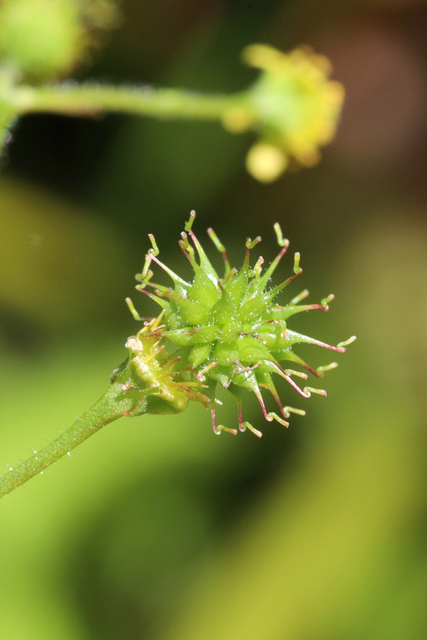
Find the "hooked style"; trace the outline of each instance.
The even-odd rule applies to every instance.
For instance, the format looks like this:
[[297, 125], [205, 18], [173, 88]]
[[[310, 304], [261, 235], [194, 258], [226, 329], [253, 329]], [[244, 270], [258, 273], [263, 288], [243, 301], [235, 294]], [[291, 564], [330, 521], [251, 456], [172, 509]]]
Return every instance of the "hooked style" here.
[[[299, 252], [294, 254], [293, 274], [275, 287], [270, 288], [270, 279], [288, 249], [289, 241], [283, 237], [280, 226], [277, 222], [274, 227], [280, 251], [269, 267], [263, 272], [264, 259], [260, 256], [254, 266], [250, 266], [250, 251], [261, 241], [260, 237], [246, 240], [245, 257], [240, 271], [230, 266], [226, 250], [212, 229], [208, 229], [208, 234], [224, 260], [224, 276], [220, 278], [191, 229], [196, 215], [193, 211], [178, 244], [194, 270], [193, 283], [186, 282], [158, 259], [159, 251], [154, 237], [149, 235], [153, 247], [148, 251], [142, 273], [136, 276], [139, 283], [136, 288], [157, 302], [162, 307], [161, 320], [149, 322], [127, 345], [132, 351], [132, 357], [138, 358], [138, 348], [144, 355], [144, 366], [150, 370], [149, 362], [157, 362], [156, 358], [162, 351], [163, 394], [169, 381], [171, 394], [179, 394], [182, 401], [197, 400], [210, 410], [215, 434], [227, 431], [237, 435], [237, 430], [216, 424], [216, 388], [218, 383], [235, 395], [238, 407], [238, 426], [241, 432], [247, 428], [260, 437], [262, 433], [243, 419], [242, 398], [244, 389], [252, 391], [258, 399], [265, 419], [270, 422], [275, 420], [287, 428], [290, 413], [305, 414], [304, 410], [282, 405], [271, 374], [278, 374], [303, 397], [308, 398], [313, 393], [326, 396], [326, 391], [310, 386], [300, 387], [294, 378], [308, 379], [306, 371], [319, 378], [327, 371], [337, 366], [336, 362], [314, 369], [293, 352], [293, 346], [300, 343], [309, 343], [343, 354], [346, 346], [355, 340], [355, 335], [335, 347], [287, 328], [288, 318], [300, 312], [319, 309], [326, 312], [334, 296], [330, 295], [317, 304], [300, 304], [310, 293], [305, 290], [285, 304], [279, 304], [274, 300], [287, 285], [302, 274]], [[152, 262], [161, 267], [172, 278], [173, 286], [169, 287], [152, 282]], [[268, 389], [278, 406], [278, 413], [267, 411], [261, 389]], [[141, 320], [130, 299], [126, 300], [135, 319]], [[147, 342], [157, 353], [147, 362]], [[285, 369], [285, 362], [300, 366], [303, 370]]]

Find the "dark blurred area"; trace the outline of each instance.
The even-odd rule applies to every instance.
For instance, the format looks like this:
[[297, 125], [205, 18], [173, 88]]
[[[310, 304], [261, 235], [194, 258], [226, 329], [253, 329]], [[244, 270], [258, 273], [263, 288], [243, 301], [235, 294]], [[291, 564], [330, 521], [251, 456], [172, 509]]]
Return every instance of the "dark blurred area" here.
[[[206, 228], [213, 225], [237, 267], [242, 261], [245, 237], [263, 235], [262, 255], [270, 262], [277, 250], [272, 225], [278, 220], [294, 251], [302, 251], [303, 285], [292, 285], [292, 297], [308, 286], [313, 302], [334, 291], [336, 298], [328, 314], [317, 312], [292, 318], [291, 328], [334, 344], [355, 333], [359, 338], [324, 381], [329, 397], [304, 401], [307, 417], [292, 416], [290, 429], [264, 422], [255, 399], [246, 398], [247, 419], [265, 434], [260, 441], [251, 434], [213, 436], [208, 413], [198, 406], [177, 417], [141, 417], [111, 425], [45, 474], [2, 501], [0, 512], [1, 572], [5, 589], [0, 600], [0, 638], [163, 640], [423, 640], [427, 634], [426, 400], [427, 234], [427, 3], [423, 0], [349, 0], [245, 0], [123, 0], [121, 23], [76, 79], [230, 92], [246, 88], [256, 75], [238, 60], [243, 47], [259, 41], [286, 51], [304, 43], [332, 59], [335, 77], [346, 86], [346, 102], [336, 141], [323, 150], [319, 166], [287, 173], [273, 185], [259, 184], [244, 171], [244, 158], [253, 137], [228, 135], [217, 123], [151, 121], [121, 115], [89, 120], [42, 115], [21, 118], [3, 160], [0, 190], [0, 336], [3, 469], [68, 425], [106, 389], [110, 372], [126, 357], [124, 342], [136, 329], [123, 298], [130, 295], [142, 316], [156, 313], [155, 305], [133, 290], [133, 274], [141, 270], [150, 232], [155, 235], [164, 263], [189, 276], [177, 242], [191, 208], [197, 211], [195, 231], [207, 246]], [[327, 354], [309, 348], [297, 351], [316, 366], [329, 362]], [[222, 420], [234, 425], [238, 416], [232, 401], [225, 396]], [[285, 385], [279, 391], [289, 404], [296, 404], [295, 392]], [[280, 269], [291, 271], [290, 258]]]

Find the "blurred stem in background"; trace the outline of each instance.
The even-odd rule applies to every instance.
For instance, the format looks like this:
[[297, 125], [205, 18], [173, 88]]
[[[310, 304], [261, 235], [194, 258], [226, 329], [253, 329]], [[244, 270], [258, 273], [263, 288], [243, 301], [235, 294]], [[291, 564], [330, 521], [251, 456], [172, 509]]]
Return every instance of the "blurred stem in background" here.
[[0, 140], [4, 144], [10, 140], [10, 129], [17, 118], [28, 113], [47, 112], [71, 116], [90, 117], [109, 112], [118, 112], [165, 119], [219, 120], [227, 131], [237, 134], [252, 131], [259, 137], [247, 154], [246, 167], [253, 177], [267, 183], [275, 180], [291, 165], [312, 166], [320, 160], [319, 148], [333, 139], [340, 114], [344, 94], [342, 86], [337, 82], [329, 80], [331, 69], [328, 59], [307, 49], [297, 49], [286, 55], [267, 45], [252, 45], [243, 50], [243, 59], [247, 64], [261, 70], [260, 76], [248, 90], [230, 95], [199, 94], [190, 91], [73, 83], [54, 85], [44, 83], [65, 77], [80, 61], [87, 45], [85, 33], [74, 1], [64, 0], [55, 4], [55, 14], [51, 16], [51, 3], [47, 0], [9, 2], [0, 7]]
[[334, 137], [343, 99], [343, 89], [339, 83], [328, 80], [329, 62], [323, 57], [298, 48], [287, 56], [266, 45], [254, 45], [245, 49], [243, 53], [246, 62], [263, 70], [260, 77], [249, 90], [229, 95], [202, 94], [178, 89], [154, 89], [150, 87], [124, 87], [107, 85], [66, 83], [52, 86], [34, 86], [16, 83], [14, 75], [4, 73], [0, 87], [0, 114], [6, 132], [16, 117], [31, 113], [47, 112], [71, 116], [90, 117], [109, 112], [119, 112], [165, 119], [219, 120], [227, 131], [234, 133], [257, 132], [259, 140], [250, 148], [246, 161], [247, 170], [261, 182], [270, 182], [278, 178], [290, 163], [311, 166], [319, 161], [319, 147], [329, 142]]

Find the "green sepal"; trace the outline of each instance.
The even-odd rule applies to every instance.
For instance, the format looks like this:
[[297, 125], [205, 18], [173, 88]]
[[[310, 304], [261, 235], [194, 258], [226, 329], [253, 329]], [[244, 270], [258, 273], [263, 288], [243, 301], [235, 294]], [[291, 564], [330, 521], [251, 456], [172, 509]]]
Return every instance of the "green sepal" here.
[[208, 359], [213, 348], [213, 344], [207, 343], [209, 344], [203, 344], [197, 345], [192, 348], [188, 357], [189, 362], [191, 362], [194, 368], [196, 368], [203, 363]]

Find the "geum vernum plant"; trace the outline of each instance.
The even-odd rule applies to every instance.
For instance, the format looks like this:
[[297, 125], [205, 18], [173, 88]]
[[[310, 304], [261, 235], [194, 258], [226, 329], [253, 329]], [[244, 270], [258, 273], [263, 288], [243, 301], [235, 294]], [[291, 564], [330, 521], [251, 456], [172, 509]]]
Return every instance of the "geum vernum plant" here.
[[[261, 438], [261, 432], [243, 419], [242, 402], [244, 390], [255, 393], [267, 422], [275, 420], [286, 427], [291, 413], [306, 414], [303, 410], [282, 405], [271, 374], [279, 375], [305, 399], [314, 393], [325, 396], [327, 391], [309, 386], [301, 388], [293, 378], [308, 379], [307, 371], [319, 378], [327, 371], [337, 366], [336, 362], [314, 369], [293, 352], [294, 345], [302, 343], [317, 345], [341, 353], [355, 337], [333, 346], [291, 330], [287, 326], [288, 318], [300, 312], [319, 309], [327, 311], [332, 294], [317, 304], [299, 304], [309, 295], [306, 289], [288, 302], [278, 304], [278, 295], [294, 280], [302, 274], [299, 252], [294, 255], [293, 274], [275, 287], [270, 285], [271, 278], [289, 246], [277, 222], [274, 227], [281, 251], [263, 273], [264, 260], [261, 256], [251, 268], [250, 252], [262, 238], [247, 239], [244, 262], [240, 270], [230, 267], [225, 249], [212, 229], [208, 229], [208, 234], [223, 257], [225, 267], [224, 276], [219, 277], [192, 230], [195, 215], [193, 211], [178, 244], [194, 270], [194, 280], [189, 283], [173, 272], [158, 259], [159, 252], [154, 237], [150, 235], [152, 248], [148, 251], [142, 273], [136, 276], [139, 283], [136, 288], [157, 302], [163, 309], [157, 318], [143, 321], [128, 298], [127, 302], [134, 317], [144, 322], [142, 329], [127, 339], [128, 357], [112, 374], [109, 388], [102, 398], [57, 439], [0, 478], [0, 497], [22, 484], [64, 455], [102, 427], [123, 416], [130, 417], [146, 414], [173, 414], [183, 412], [191, 401], [199, 402], [211, 412], [213, 429], [216, 434], [226, 431], [237, 435], [237, 429], [218, 425], [216, 419], [216, 392], [218, 384], [236, 396], [238, 411], [238, 427], [242, 432], [247, 428]], [[165, 270], [172, 280], [172, 287], [152, 283], [152, 263]], [[261, 389], [269, 390], [278, 406], [278, 413], [266, 409]], [[303, 371], [285, 367], [284, 363], [301, 366]]]

